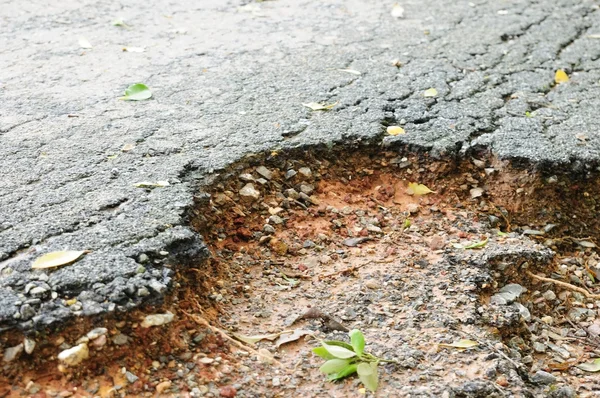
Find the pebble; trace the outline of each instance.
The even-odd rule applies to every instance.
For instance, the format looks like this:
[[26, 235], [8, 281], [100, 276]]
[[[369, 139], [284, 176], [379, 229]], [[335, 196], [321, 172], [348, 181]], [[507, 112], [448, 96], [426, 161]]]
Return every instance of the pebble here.
[[419, 212], [419, 205], [415, 203], [409, 203], [406, 207], [406, 211], [407, 211], [411, 214], [415, 214]]
[[128, 371], [126, 371], [125, 374], [125, 376], [128, 382], [131, 384], [135, 383], [138, 379], [139, 381], [139, 377], [138, 377], [134, 374]]
[[206, 365], [211, 364], [214, 362], [214, 359], [209, 357], [204, 357], [199, 360], [199, 362]]
[[100, 350], [106, 345], [107, 339], [106, 335], [102, 335], [92, 341], [91, 344], [98, 350]]
[[240, 180], [246, 182], [254, 182], [255, 180], [253, 176], [252, 175], [248, 173], [244, 173], [239, 176]]
[[364, 284], [367, 288], [375, 290], [380, 288], [380, 284], [375, 280], [371, 279], [368, 279]]
[[285, 177], [286, 179], [290, 179], [294, 177], [297, 173], [295, 170], [291, 169], [286, 172]]
[[36, 341], [34, 339], [26, 337], [24, 340], [24, 349], [27, 354], [31, 354], [34, 350], [36, 345]]
[[549, 373], [541, 370], [538, 370], [531, 378], [532, 383], [540, 385], [548, 385], [553, 384], [557, 381], [556, 377]]
[[295, 189], [291, 188], [284, 191], [285, 196], [286, 196], [291, 199], [296, 200], [299, 198], [299, 194]]
[[116, 345], [124, 345], [128, 343], [129, 337], [121, 333], [116, 335], [115, 335], [112, 340], [112, 342]]
[[549, 398], [577, 398], [577, 395], [574, 389], [568, 386], [562, 386], [550, 392], [548, 395]]
[[91, 340], [93, 340], [101, 336], [106, 334], [108, 331], [108, 329], [104, 328], [96, 328], [87, 333], [86, 337]]
[[533, 348], [535, 352], [540, 353], [545, 353], [547, 349], [546, 345], [542, 343], [538, 342], [534, 342], [533, 344]]
[[172, 382], [167, 380], [157, 384], [155, 388], [157, 393], [160, 394], [161, 394], [171, 387], [172, 383]]
[[444, 238], [438, 235], [434, 235], [429, 242], [429, 246], [431, 250], [439, 250], [443, 249], [446, 243]]
[[281, 217], [276, 215], [271, 215], [268, 220], [270, 224], [274, 224], [279, 225], [277, 224], [282, 224], [284, 221]]
[[299, 169], [298, 172], [300, 174], [306, 178], [311, 178], [312, 176], [312, 172], [310, 168], [306, 167], [303, 167]]
[[258, 168], [257, 166], [256, 172], [263, 177], [268, 180], [270, 180], [272, 179], [273, 175], [272, 171], [271, 171], [264, 166], [259, 166]]
[[87, 344], [83, 343], [63, 351], [59, 353], [58, 358], [61, 361], [66, 365], [73, 366], [77, 365], [89, 357], [89, 350]]
[[596, 323], [592, 323], [587, 329], [588, 333], [591, 335], [595, 336], [599, 336], [600, 334], [600, 324]]
[[3, 361], [7, 363], [12, 361], [16, 359], [22, 352], [24, 348], [24, 344], [22, 343], [15, 346], [7, 348], [4, 350]]
[[552, 301], [556, 299], [556, 294], [551, 290], [546, 290], [542, 295], [543, 298], [548, 301]]
[[172, 322], [174, 318], [174, 314], [168, 312], [164, 314], [154, 314], [146, 316], [141, 324], [141, 327], [146, 328], [153, 326], [160, 326]]
[[301, 184], [300, 186], [300, 190], [301, 192], [306, 194], [307, 195], [311, 195], [314, 191], [314, 186], [307, 184]]
[[273, 377], [272, 382], [273, 387], [279, 387], [281, 384], [280, 378], [278, 377]]
[[219, 393], [221, 397], [228, 398], [233, 398], [236, 396], [237, 392], [237, 390], [232, 386], [224, 386], [219, 389]]
[[255, 186], [251, 183], [247, 183], [239, 192], [240, 196], [244, 199], [251, 200], [258, 200], [260, 197], [260, 192], [253, 187]]

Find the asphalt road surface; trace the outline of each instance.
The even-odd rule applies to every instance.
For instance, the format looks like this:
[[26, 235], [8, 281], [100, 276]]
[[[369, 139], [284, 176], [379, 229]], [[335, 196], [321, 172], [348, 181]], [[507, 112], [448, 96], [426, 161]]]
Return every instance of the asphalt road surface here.
[[[593, 170], [600, 160], [600, 3], [589, 0], [472, 0], [402, 0], [403, 18], [392, 16], [394, 1], [370, 0], [180, 1], [136, 0], [123, 3], [87, 0], [43, 1], [0, 0], [0, 328], [40, 328], [72, 317], [130, 308], [165, 294], [172, 283], [172, 270], [163, 266], [166, 252], [197, 256], [205, 252], [200, 239], [188, 226], [184, 215], [199, 187], [222, 169], [250, 154], [320, 145], [340, 145], [358, 141], [401, 145], [436, 156], [465, 156], [471, 148], [487, 148], [498, 158], [524, 161], [532, 166]], [[78, 262], [50, 273], [31, 270], [31, 261], [42, 254], [63, 249], [92, 251]], [[135, 102], [118, 100], [130, 83], [145, 83], [153, 93], [151, 100]], [[384, 123], [402, 124], [407, 134], [394, 137], [385, 136]], [[301, 104], [313, 102], [338, 103], [328, 112], [314, 112]], [[136, 187], [136, 183], [168, 181], [169, 186], [146, 189]], [[555, 71], [565, 69], [570, 81], [555, 85]], [[77, 297], [79, 305], [65, 305], [65, 297]], [[434, 87], [438, 95], [428, 99], [423, 92]], [[143, 52], [123, 51], [124, 47], [144, 48]]]

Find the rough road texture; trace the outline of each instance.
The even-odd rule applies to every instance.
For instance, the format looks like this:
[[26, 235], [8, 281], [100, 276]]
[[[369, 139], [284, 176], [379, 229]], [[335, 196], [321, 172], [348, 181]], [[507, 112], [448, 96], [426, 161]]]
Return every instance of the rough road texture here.
[[[323, 1], [281, 0], [257, 3], [244, 1], [169, 2], [158, 0], [129, 2], [126, 6], [99, 1], [29, 2], [2, 0], [0, 4], [0, 303], [0, 327], [37, 328], [77, 314], [92, 314], [130, 307], [163, 294], [170, 285], [172, 271], [161, 266], [166, 251], [200, 253], [203, 245], [187, 225], [184, 216], [198, 185], [215, 172], [249, 154], [270, 150], [354, 141], [379, 141], [385, 133], [382, 124], [404, 124], [407, 134], [390, 140], [439, 155], [460, 155], [473, 146], [486, 146], [502, 158], [524, 159], [538, 165], [595, 166], [600, 158], [600, 38], [600, 13], [597, 1], [583, 0], [505, 1], [403, 0], [405, 19], [391, 17], [392, 1], [331, 0]], [[77, 263], [48, 274], [30, 271], [31, 261], [42, 253], [69, 248], [93, 251]], [[147, 102], [126, 102], [117, 100], [129, 83], [146, 82], [155, 96]], [[330, 112], [313, 112], [300, 104], [313, 101], [340, 102]], [[148, 190], [133, 186], [141, 181], [170, 181], [170, 186]], [[554, 71], [561, 67], [571, 75], [569, 83], [554, 86]], [[123, 46], [146, 47], [143, 53], [122, 52]], [[78, 37], [85, 36], [94, 48], [80, 49]], [[423, 98], [423, 91], [435, 87], [439, 97]], [[129, 27], [113, 26], [110, 21], [121, 17]], [[27, 293], [34, 285], [44, 290], [36, 296]], [[362, 72], [358, 75], [337, 70], [344, 67]], [[124, 144], [135, 144], [133, 151], [121, 152]], [[76, 297], [79, 303], [67, 307], [66, 300]], [[392, 65], [394, 58], [402, 62], [400, 68]]]

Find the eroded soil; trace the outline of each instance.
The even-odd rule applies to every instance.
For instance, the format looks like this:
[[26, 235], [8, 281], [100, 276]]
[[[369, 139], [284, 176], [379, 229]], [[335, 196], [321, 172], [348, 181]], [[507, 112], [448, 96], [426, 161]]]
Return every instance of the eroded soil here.
[[[381, 152], [376, 155], [330, 156], [328, 161], [308, 154], [296, 162], [277, 154], [233, 167], [200, 196], [191, 215], [193, 227], [201, 233], [212, 253], [210, 262], [180, 267], [174, 294], [163, 304], [111, 319], [82, 321], [63, 330], [30, 337], [38, 342], [31, 356], [25, 353], [4, 365], [5, 396], [178, 396], [268, 397], [325, 396], [344, 397], [370, 395], [355, 377], [331, 384], [318, 369], [323, 360], [310, 354], [318, 339], [347, 339], [346, 330], [359, 329], [366, 335], [367, 351], [396, 363], [381, 364], [378, 396], [492, 397], [515, 396], [596, 396], [600, 386], [593, 375], [575, 366], [600, 356], [596, 267], [600, 260], [595, 252], [597, 181], [519, 171], [492, 159], [474, 159], [457, 164]], [[279, 345], [277, 337], [252, 344], [245, 341], [232, 342], [235, 337], [274, 334], [299, 329], [313, 334]], [[89, 358], [71, 367], [57, 362], [57, 353], [83, 342], [90, 348]], [[145, 328], [141, 322], [147, 314], [173, 312], [173, 322]], [[497, 295], [510, 284], [524, 288], [522, 293], [504, 301]], [[465, 350], [442, 346], [463, 339], [477, 340], [478, 346]], [[422, 183], [435, 192], [424, 195], [411, 194], [408, 183]], [[106, 327], [106, 333], [92, 339], [76, 341], [95, 327]], [[4, 335], [5, 347], [14, 347], [24, 338], [16, 333]], [[323, 317], [302, 317], [318, 310]]]

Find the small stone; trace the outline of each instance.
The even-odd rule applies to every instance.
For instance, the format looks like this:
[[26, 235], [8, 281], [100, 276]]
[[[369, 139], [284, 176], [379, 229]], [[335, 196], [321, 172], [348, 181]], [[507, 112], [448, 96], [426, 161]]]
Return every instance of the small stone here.
[[240, 180], [246, 182], [254, 182], [255, 180], [255, 179], [252, 175], [248, 173], [244, 173], [239, 176]]
[[276, 215], [284, 211], [284, 209], [280, 207], [275, 207], [273, 208], [269, 208], [268, 210], [269, 214], [274, 215]]
[[49, 290], [45, 288], [40, 286], [36, 286], [38, 287], [35, 287], [29, 291], [29, 294], [33, 296], [41, 296], [45, 294], [45, 293]]
[[527, 322], [531, 320], [531, 315], [529, 310], [523, 305], [517, 302], [516, 302], [511, 305], [519, 311], [519, 313], [523, 319], [524, 320]]
[[264, 362], [262, 363], [270, 364], [274, 363], [274, 359], [272, 355], [268, 350], [264, 348], [260, 348], [258, 351], [258, 357], [259, 361]]
[[116, 335], [112, 338], [112, 342], [116, 345], [124, 345], [128, 343], [129, 337], [121, 333]]
[[539, 319], [546, 324], [551, 325], [554, 323], [554, 319], [550, 316], [544, 316]]
[[577, 395], [575, 391], [572, 387], [566, 386], [562, 386], [548, 393], [548, 398], [577, 398]]
[[21, 343], [17, 345], [12, 347], [7, 348], [4, 350], [3, 361], [7, 363], [12, 361], [16, 359], [22, 352], [24, 348], [24, 345], [25, 344]]
[[470, 191], [470, 197], [474, 199], [482, 196], [484, 191], [483, 188], [477, 187], [476, 188], [472, 188]]
[[36, 313], [34, 309], [29, 304], [25, 304], [20, 307], [20, 311], [21, 319], [23, 320], [27, 320], [33, 317]]
[[160, 326], [172, 322], [174, 318], [174, 314], [168, 311], [164, 314], [154, 314], [146, 316], [141, 324], [141, 327], [146, 328], [153, 326]]
[[505, 375], [499, 375], [496, 380], [496, 384], [497, 384], [503, 387], [507, 387], [509, 384], [509, 383]]
[[541, 370], [540, 370], [535, 373], [531, 379], [531, 380], [534, 384], [543, 385], [548, 385], [553, 384], [557, 381], [556, 377], [549, 373]]
[[311, 248], [316, 246], [316, 244], [311, 240], [307, 240], [303, 242], [303, 248]]
[[380, 288], [380, 285], [376, 280], [370, 279], [364, 283], [367, 288], [375, 290]]
[[143, 287], [138, 288], [137, 293], [138, 297], [145, 297], [149, 295], [151, 295], [150, 294], [149, 290], [145, 287], [141, 286]]
[[381, 233], [382, 231], [383, 230], [379, 227], [374, 225], [369, 224], [366, 228], [369, 232]]
[[257, 200], [260, 198], [260, 192], [253, 187], [255, 186], [251, 183], [247, 183], [239, 192], [239, 193], [242, 198], [243, 199], [252, 201]]
[[269, 243], [270, 246], [273, 251], [279, 255], [283, 256], [287, 253], [288, 249], [288, 245], [284, 242], [278, 239], [273, 238]]
[[310, 168], [306, 167], [303, 167], [298, 170], [298, 171], [303, 177], [307, 178], [311, 178], [312, 176], [312, 172]]
[[97, 350], [101, 350], [105, 345], [107, 341], [107, 339], [106, 335], [102, 335], [92, 341], [91, 343]]
[[272, 382], [272, 386], [275, 387], [279, 387], [281, 385], [281, 381], [279, 377], [273, 377]]
[[552, 301], [556, 299], [556, 294], [551, 290], [546, 290], [542, 295], [543, 298], [548, 301]]
[[434, 235], [429, 242], [429, 246], [431, 250], [439, 250], [443, 249], [446, 243], [444, 238], [438, 235]]
[[126, 371], [125, 374], [125, 376], [128, 382], [131, 384], [135, 383], [138, 379], [139, 381], [139, 377], [138, 377], [134, 374], [128, 371]]
[[587, 329], [587, 331], [590, 335], [595, 336], [600, 336], [600, 324], [596, 323], [592, 323]]
[[294, 177], [297, 173], [295, 170], [291, 169], [287, 171], [285, 175], [285, 178], [289, 180], [290, 179]]
[[268, 220], [270, 224], [274, 224], [279, 225], [277, 224], [282, 224], [284, 221], [281, 217], [276, 215], [271, 215]]
[[542, 343], [538, 342], [534, 342], [533, 345], [533, 350], [537, 353], [545, 353], [547, 349], [546, 345]]
[[268, 234], [275, 234], [276, 231], [274, 227], [268, 224], [265, 224], [263, 227], [263, 232], [267, 233]]
[[273, 173], [268, 169], [264, 166], [259, 166], [256, 170], [257, 173], [263, 177], [268, 180], [271, 180], [273, 175]]
[[236, 396], [237, 392], [236, 388], [230, 385], [226, 386], [224, 386], [219, 389], [219, 393], [221, 397], [228, 398], [233, 398]]
[[419, 212], [419, 205], [415, 203], [410, 203], [406, 205], [406, 211], [410, 213], [411, 214], [415, 214]]
[[28, 337], [24, 339], [24, 349], [27, 354], [31, 354], [34, 350], [36, 345], [36, 341], [33, 339]]
[[164, 393], [165, 391], [171, 387], [172, 383], [172, 382], [167, 380], [157, 384], [155, 388], [157, 393], [160, 394]]
[[263, 178], [259, 178], [255, 181], [259, 184], [263, 186], [267, 184], [269, 182], [265, 179]]
[[83, 343], [63, 351], [59, 353], [58, 358], [61, 361], [66, 365], [73, 366], [77, 365], [89, 357], [89, 350], [87, 344]]
[[300, 186], [300, 190], [301, 192], [306, 194], [307, 195], [311, 195], [314, 191], [314, 186], [309, 184], [301, 184]]
[[143, 253], [138, 256], [138, 262], [142, 264], [147, 263], [149, 260], [149, 256], [144, 253]]
[[151, 280], [149, 283], [149, 287], [156, 292], [160, 294], [164, 293], [168, 288], [165, 284], [163, 284], [156, 280]]
[[106, 334], [108, 331], [108, 329], [106, 328], [96, 328], [86, 334], [88, 335], [86, 335], [88, 339], [93, 340], [101, 336]]
[[291, 188], [284, 191], [285, 196], [291, 199], [296, 200], [299, 198], [299, 194], [295, 189]]

